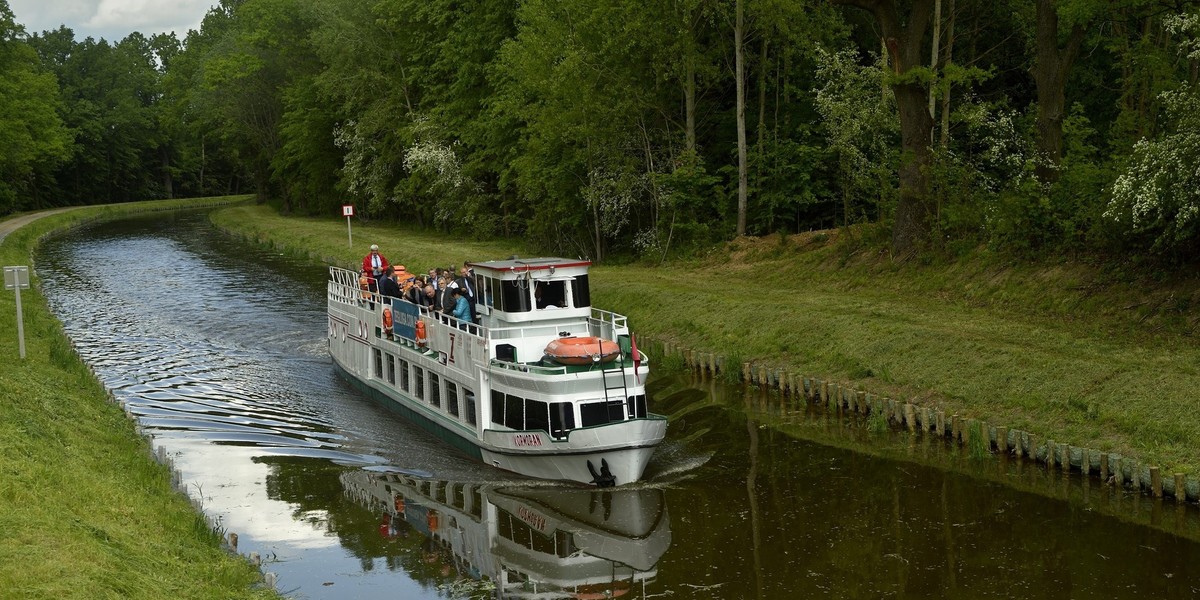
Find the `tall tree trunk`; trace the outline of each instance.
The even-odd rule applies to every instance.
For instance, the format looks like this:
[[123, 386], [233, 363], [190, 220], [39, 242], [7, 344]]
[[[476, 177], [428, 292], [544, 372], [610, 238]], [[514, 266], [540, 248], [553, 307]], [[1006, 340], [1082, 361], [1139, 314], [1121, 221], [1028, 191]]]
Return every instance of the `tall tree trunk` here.
[[766, 101], [766, 93], [768, 50], [768, 37], [764, 30], [761, 45], [758, 84], [758, 110], [757, 139], [756, 146], [761, 157], [762, 148], [764, 143], [765, 127]]
[[696, 94], [695, 59], [694, 53], [688, 57], [686, 64], [686, 76], [684, 93], [685, 97], [685, 140], [686, 150], [690, 152], [695, 152], [696, 148], [695, 110]]
[[[933, 74], [933, 82], [930, 87], [928, 105], [928, 110], [933, 121], [937, 121], [936, 102], [936, 97], [938, 73], [938, 69], [940, 57], [941, 26], [942, 8], [942, 0], [935, 0], [933, 22], [933, 29], [931, 47], [930, 69]], [[931, 145], [933, 141], [932, 136], [934, 132], [931, 128]]]
[[1062, 155], [1062, 127], [1066, 105], [1065, 90], [1068, 73], [1078, 53], [1083, 40], [1084, 28], [1078, 23], [1073, 26], [1065, 48], [1060, 49], [1058, 40], [1059, 20], [1056, 8], [1056, 0], [1036, 0], [1035, 61], [1033, 71], [1037, 92], [1038, 115], [1037, 122], [1039, 159], [1035, 171], [1038, 179], [1044, 183], [1052, 183], [1058, 179], [1058, 168]]
[[[944, 95], [942, 99], [940, 137], [940, 147], [944, 149], [948, 146], [951, 97], [951, 85], [947, 80], [944, 91]], [[947, 27], [945, 50], [945, 57], [943, 63], [943, 68], [953, 63], [954, 32], [956, 16], [956, 0], [950, 0], [948, 9], [949, 15]]]
[[162, 172], [161, 175], [165, 196], [168, 200], [173, 198], [173, 181], [170, 169], [170, 155], [168, 147], [164, 145], [159, 147], [160, 164]]
[[736, 121], [738, 152], [738, 201], [736, 235], [741, 236], [746, 234], [748, 185], [747, 176], [747, 146], [745, 120], [745, 105], [744, 24], [744, 11], [743, 0], [736, 0], [735, 47], [736, 97]]

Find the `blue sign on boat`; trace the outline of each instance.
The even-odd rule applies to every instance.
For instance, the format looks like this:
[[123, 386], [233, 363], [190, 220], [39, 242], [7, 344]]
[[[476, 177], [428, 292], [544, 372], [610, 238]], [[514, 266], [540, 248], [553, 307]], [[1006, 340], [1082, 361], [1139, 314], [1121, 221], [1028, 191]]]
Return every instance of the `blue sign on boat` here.
[[392, 310], [393, 312], [393, 331], [395, 335], [415, 342], [415, 327], [420, 315], [420, 311], [418, 305], [403, 301], [397, 300], [393, 302]]

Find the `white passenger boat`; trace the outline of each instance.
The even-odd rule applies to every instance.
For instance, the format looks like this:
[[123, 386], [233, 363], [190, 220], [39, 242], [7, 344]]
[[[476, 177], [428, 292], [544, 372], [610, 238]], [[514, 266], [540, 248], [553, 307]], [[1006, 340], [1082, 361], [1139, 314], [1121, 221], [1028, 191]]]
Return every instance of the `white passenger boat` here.
[[[425, 538], [419, 573], [447, 584], [446, 577], [491, 583], [496, 588], [489, 597], [508, 600], [577, 600], [614, 598], [637, 592], [646, 597], [646, 585], [657, 577], [657, 564], [671, 544], [670, 525], [662, 490], [639, 487], [603, 490], [539, 486], [535, 487], [501, 486], [422, 479], [402, 474], [353, 471], [340, 475], [346, 495], [380, 515], [379, 533], [387, 539], [409, 539], [413, 530]], [[450, 581], [449, 589], [462, 589]]]
[[334, 361], [351, 382], [366, 393], [394, 406], [410, 419], [470, 455], [496, 467], [532, 477], [569, 480], [601, 486], [622, 485], [639, 480], [666, 429], [665, 417], [648, 412], [644, 385], [649, 372], [646, 356], [637, 349], [625, 316], [591, 307], [587, 271], [591, 262], [556, 258], [471, 263], [479, 324], [467, 323], [403, 300], [385, 299], [360, 287], [358, 272], [331, 267], [328, 288], [329, 349]]

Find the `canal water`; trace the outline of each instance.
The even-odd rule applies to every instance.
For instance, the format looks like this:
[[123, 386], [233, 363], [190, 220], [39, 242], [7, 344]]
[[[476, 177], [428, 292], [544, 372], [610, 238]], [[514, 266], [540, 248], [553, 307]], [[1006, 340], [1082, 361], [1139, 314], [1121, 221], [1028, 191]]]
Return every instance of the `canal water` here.
[[179, 213], [90, 226], [45, 242], [36, 262], [47, 298], [85, 359], [179, 470], [188, 492], [221, 528], [239, 535], [239, 552], [260, 554], [281, 591], [294, 598], [733, 598], [1191, 598], [1200, 596], [1200, 530], [1195, 508], [1148, 499], [1047, 471], [1037, 464], [966, 456], [938, 441], [877, 431], [851, 416], [824, 413], [765, 392], [678, 373], [658, 373], [650, 383], [652, 410], [671, 416], [667, 439], [656, 454], [643, 484], [604, 492], [519, 478], [470, 461], [378, 404], [358, 395], [337, 376], [325, 350], [324, 269], [228, 237], [212, 229], [203, 213]]

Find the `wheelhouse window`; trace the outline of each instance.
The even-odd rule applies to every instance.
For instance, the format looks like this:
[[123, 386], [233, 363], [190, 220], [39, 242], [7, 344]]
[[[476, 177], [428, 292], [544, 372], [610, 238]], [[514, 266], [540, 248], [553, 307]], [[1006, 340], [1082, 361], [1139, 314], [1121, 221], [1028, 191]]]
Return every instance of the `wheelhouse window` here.
[[560, 280], [556, 281], [537, 281], [535, 284], [535, 305], [537, 309], [554, 308], [567, 308], [569, 305], [566, 295], [566, 282]]
[[529, 290], [529, 282], [521, 280], [513, 281], [500, 281], [501, 293], [499, 297], [499, 304], [496, 308], [503, 311], [510, 312], [526, 312], [532, 309]]
[[571, 291], [573, 302], [573, 306], [577, 308], [590, 306], [590, 295], [588, 275], [578, 275], [570, 282], [571, 286]]

